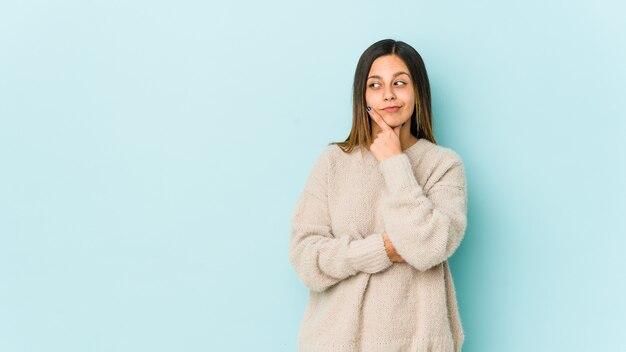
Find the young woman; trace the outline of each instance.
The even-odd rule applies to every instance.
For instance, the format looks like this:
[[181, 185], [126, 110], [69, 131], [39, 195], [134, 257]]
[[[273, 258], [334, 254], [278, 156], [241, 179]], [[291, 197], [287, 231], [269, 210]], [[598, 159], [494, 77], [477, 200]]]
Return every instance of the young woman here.
[[453, 282], [447, 260], [455, 251], [463, 238], [467, 222], [467, 193], [463, 162], [456, 152], [436, 144], [432, 129], [429, 81], [422, 58], [415, 49], [403, 42], [387, 39], [374, 43], [360, 57], [354, 77], [352, 130], [344, 142], [329, 144], [316, 161], [293, 213], [289, 250], [289, 259], [299, 278], [309, 290], [309, 299], [298, 337], [300, 352], [317, 351], [382, 351], [459, 352], [464, 339]]

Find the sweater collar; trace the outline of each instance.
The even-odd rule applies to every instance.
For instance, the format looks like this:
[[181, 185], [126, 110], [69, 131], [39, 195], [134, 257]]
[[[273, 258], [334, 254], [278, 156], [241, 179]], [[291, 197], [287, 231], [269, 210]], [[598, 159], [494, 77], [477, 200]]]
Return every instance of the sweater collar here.
[[[402, 152], [408, 155], [411, 160], [419, 161], [426, 152], [436, 145], [427, 139], [423, 138], [419, 138], [417, 142], [412, 145], [404, 150]], [[364, 148], [359, 148], [362, 157], [369, 161], [378, 163], [378, 161], [373, 154], [368, 149], [363, 147]]]

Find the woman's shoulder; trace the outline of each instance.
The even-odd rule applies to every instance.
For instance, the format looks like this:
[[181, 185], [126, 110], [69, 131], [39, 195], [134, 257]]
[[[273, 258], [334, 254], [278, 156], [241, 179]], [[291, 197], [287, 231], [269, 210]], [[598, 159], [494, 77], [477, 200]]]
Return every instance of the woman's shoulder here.
[[347, 152], [342, 149], [340, 145], [333, 143], [329, 143], [318, 152], [314, 168], [317, 172], [332, 173], [338, 170], [346, 172], [356, 165], [362, 165], [360, 164], [355, 164], [354, 159], [360, 159], [359, 156], [363, 157], [363, 153], [357, 145], [352, 151]]
[[422, 141], [420, 138], [422, 144], [420, 148], [414, 150], [409, 156], [413, 161], [414, 166], [418, 169], [420, 174], [426, 179], [437, 179], [452, 170], [460, 170], [463, 175], [465, 171], [463, 160], [459, 153], [453, 148], [433, 143], [425, 139]]
[[453, 148], [433, 143], [426, 139], [419, 139], [426, 145], [424, 154], [422, 158], [428, 159], [437, 164], [463, 164], [463, 160], [460, 154]]
[[340, 147], [334, 144], [329, 144], [322, 148], [317, 154], [313, 168], [313, 172], [318, 173], [325, 173], [329, 171], [327, 170], [333, 166], [330, 165], [336, 164], [338, 160], [343, 152]]
[[322, 151], [320, 156], [327, 159], [331, 161], [339, 161], [344, 158], [352, 157], [360, 153], [360, 146], [355, 146], [353, 150], [349, 152], [343, 150], [341, 146], [335, 143], [329, 143]]

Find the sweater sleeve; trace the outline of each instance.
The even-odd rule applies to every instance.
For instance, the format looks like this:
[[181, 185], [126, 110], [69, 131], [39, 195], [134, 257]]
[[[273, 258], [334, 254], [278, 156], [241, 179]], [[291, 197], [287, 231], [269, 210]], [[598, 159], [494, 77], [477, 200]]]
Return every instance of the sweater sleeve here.
[[308, 289], [319, 292], [323, 291], [343, 280], [361, 272], [373, 274], [381, 271], [392, 265], [385, 248], [382, 233], [371, 234], [363, 239], [354, 239], [347, 235], [343, 236], [337, 236], [333, 232], [331, 225], [328, 203], [327, 191], [328, 187], [328, 148], [318, 159], [297, 202], [291, 221], [291, 229], [289, 251], [289, 259], [298, 277]]
[[412, 170], [408, 156], [403, 153], [383, 160], [378, 166], [383, 174], [389, 195], [382, 208], [382, 213], [387, 234], [396, 251], [406, 262], [420, 271], [424, 271], [448, 259], [459, 245], [464, 235], [467, 223], [467, 205], [466, 182], [463, 163], [457, 154], [453, 152], [454, 158], [443, 158], [434, 169], [431, 177], [439, 177], [425, 195], [423, 188], [418, 183]]

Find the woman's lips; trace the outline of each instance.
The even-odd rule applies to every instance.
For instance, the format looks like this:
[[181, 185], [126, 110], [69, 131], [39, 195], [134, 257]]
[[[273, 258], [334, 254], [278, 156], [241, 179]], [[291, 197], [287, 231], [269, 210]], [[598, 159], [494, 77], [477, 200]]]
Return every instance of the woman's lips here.
[[383, 109], [388, 112], [397, 112], [399, 109], [399, 107], [390, 107]]

